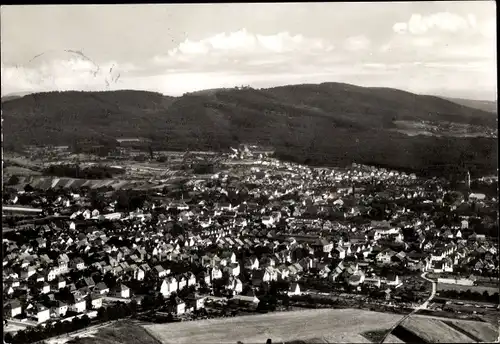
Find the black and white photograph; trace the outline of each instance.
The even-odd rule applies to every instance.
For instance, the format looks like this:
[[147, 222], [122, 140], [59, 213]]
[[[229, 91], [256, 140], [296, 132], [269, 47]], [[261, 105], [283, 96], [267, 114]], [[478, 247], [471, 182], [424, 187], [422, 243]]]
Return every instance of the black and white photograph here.
[[483, 343], [500, 342], [498, 178], [497, 10], [495, 1], [411, 1], [403, 2], [312, 2], [1, 5], [1, 83], [3, 344], [184, 344], [447, 343]]

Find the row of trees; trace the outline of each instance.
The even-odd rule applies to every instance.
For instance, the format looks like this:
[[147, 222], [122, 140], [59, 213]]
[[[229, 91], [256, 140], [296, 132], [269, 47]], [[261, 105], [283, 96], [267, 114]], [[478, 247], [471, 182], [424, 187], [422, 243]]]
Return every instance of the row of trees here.
[[27, 329], [18, 331], [14, 336], [10, 333], [5, 333], [4, 339], [6, 343], [19, 344], [26, 344], [40, 341], [67, 333], [80, 330], [90, 325], [92, 320], [86, 315], [79, 318], [75, 317], [70, 321], [58, 321], [54, 323], [47, 323], [45, 326], [39, 325], [35, 327], [28, 327]]
[[51, 165], [43, 171], [44, 174], [52, 176], [61, 177], [72, 178], [95, 179], [107, 179], [111, 178], [115, 175], [124, 174], [124, 169], [113, 168], [106, 166], [94, 166], [83, 168], [81, 168], [77, 165]]
[[446, 298], [464, 300], [483, 302], [498, 303], [499, 297], [499, 293], [497, 292], [493, 294], [489, 294], [486, 290], [482, 293], [468, 289], [467, 291], [447, 290], [439, 291], [439, 295]]
[[[92, 321], [86, 314], [81, 317], [76, 317], [71, 320], [73, 321], [66, 321], [48, 322], [45, 326], [39, 325], [35, 327], [29, 327], [25, 330], [19, 330], [14, 337], [11, 333], [7, 333], [4, 337], [6, 343], [19, 344], [26, 344], [41, 341], [53, 337], [76, 331], [81, 330], [91, 325]], [[124, 318], [137, 315], [138, 307], [137, 301], [133, 300], [129, 303], [115, 303], [108, 307], [103, 307], [99, 308], [96, 319], [94, 320], [95, 324]]]

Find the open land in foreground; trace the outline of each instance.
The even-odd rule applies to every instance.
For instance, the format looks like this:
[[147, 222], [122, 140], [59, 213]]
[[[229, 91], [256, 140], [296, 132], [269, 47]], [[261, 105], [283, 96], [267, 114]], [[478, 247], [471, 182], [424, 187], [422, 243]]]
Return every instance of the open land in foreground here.
[[[397, 314], [383, 313], [351, 309], [322, 309], [275, 313], [226, 319], [185, 322], [165, 325], [155, 324], [142, 326], [162, 343], [191, 343], [195, 342], [218, 343], [235, 343], [239, 341], [246, 343], [265, 343], [269, 337], [276, 343], [286, 342], [317, 343], [362, 343], [379, 342], [374, 338], [370, 338], [366, 333], [386, 332], [395, 322], [400, 320], [402, 316]], [[493, 324], [474, 321], [446, 319], [442, 318], [416, 315], [404, 321], [401, 327], [410, 332], [421, 342], [446, 342], [450, 343], [495, 342], [498, 337], [498, 331]], [[404, 343], [409, 341], [392, 334], [386, 338], [385, 343]]]
[[[352, 309], [317, 309], [265, 314], [232, 318], [158, 324], [154, 324], [135, 321], [121, 321], [96, 331], [80, 333], [74, 336], [58, 338], [47, 342], [54, 344], [160, 344], [177, 343], [236, 343], [240, 341], [244, 343], [265, 343], [269, 337], [276, 343], [372, 343], [379, 343], [384, 334], [403, 316], [395, 314]], [[415, 315], [405, 321], [391, 334], [386, 338], [385, 343], [402, 343], [419, 342], [424, 343], [441, 342], [453, 343], [496, 342], [498, 338], [498, 328], [493, 324], [476, 321], [447, 319], [429, 316]]]
[[47, 341], [48, 344], [162, 344], [161, 342], [152, 336], [143, 328], [134, 324], [134, 323], [126, 321], [119, 321], [112, 326], [101, 328], [96, 331], [84, 332], [72, 337], [63, 337], [56, 339]]
[[276, 343], [280, 342], [301, 340], [305, 341], [313, 339], [317, 342], [369, 343], [370, 341], [361, 335], [360, 332], [388, 329], [403, 316], [402, 315], [350, 309], [322, 309], [275, 313], [250, 316], [243, 316], [235, 318], [186, 322], [164, 325], [143, 325], [149, 332], [163, 343], [235, 343], [239, 341], [246, 343], [265, 343], [269, 337]]
[[[466, 320], [456, 320], [425, 316], [419, 315], [415, 315], [406, 320], [399, 326], [419, 338], [419, 340], [428, 343], [463, 343], [486, 342], [496, 342], [499, 336], [498, 327], [492, 324], [483, 322]], [[395, 334], [398, 335], [398, 329], [396, 329]], [[404, 338], [399, 338], [404, 340]]]

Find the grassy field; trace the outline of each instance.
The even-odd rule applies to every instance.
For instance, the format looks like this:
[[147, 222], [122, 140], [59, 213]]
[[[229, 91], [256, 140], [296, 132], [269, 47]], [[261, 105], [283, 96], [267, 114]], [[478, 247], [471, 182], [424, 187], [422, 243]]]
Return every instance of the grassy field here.
[[163, 343], [235, 343], [239, 341], [246, 343], [265, 343], [269, 337], [275, 342], [313, 341], [318, 342], [371, 343], [368, 339], [360, 334], [364, 332], [388, 329], [401, 318], [401, 315], [350, 309], [320, 309], [266, 314], [223, 319], [186, 322], [171, 324], [159, 324], [143, 325], [149, 332]]
[[125, 322], [120, 322], [111, 327], [107, 327], [99, 330], [90, 337], [72, 339], [66, 342], [68, 344], [163, 344], [152, 336], [143, 328], [130, 322], [124, 321]]
[[458, 329], [459, 328], [465, 333], [473, 338], [477, 338], [477, 340], [485, 342], [493, 342], [497, 341], [499, 334], [498, 328], [491, 324], [487, 323], [467, 321], [452, 320], [454, 321], [446, 321], [444, 322]]
[[404, 344], [405, 342], [400, 339], [392, 334], [388, 335], [384, 342], [386, 344]]
[[6, 176], [11, 175], [25, 176], [32, 175], [41, 175], [41, 172], [32, 170], [28, 168], [16, 166], [6, 166], [8, 167], [4, 168], [4, 173]]
[[469, 290], [472, 292], [478, 292], [482, 294], [485, 290], [486, 291], [491, 295], [492, 295], [498, 292], [498, 288], [489, 287], [481, 286], [468, 286], [452, 284], [441, 283], [437, 283], [437, 291], [454, 290], [461, 292], [465, 292], [465, 291]]
[[136, 184], [141, 183], [141, 181], [114, 179], [109, 179], [95, 180], [85, 179], [63, 178], [47, 176], [35, 176], [31, 177], [20, 177], [20, 185], [29, 184], [35, 188], [45, 189], [61, 187], [63, 188], [87, 186], [92, 189], [106, 186], [106, 187], [110, 186], [116, 189], [134, 188]]
[[476, 342], [469, 337], [457, 331], [439, 319], [415, 316], [405, 320], [401, 326], [417, 336], [427, 343], [473, 343]]

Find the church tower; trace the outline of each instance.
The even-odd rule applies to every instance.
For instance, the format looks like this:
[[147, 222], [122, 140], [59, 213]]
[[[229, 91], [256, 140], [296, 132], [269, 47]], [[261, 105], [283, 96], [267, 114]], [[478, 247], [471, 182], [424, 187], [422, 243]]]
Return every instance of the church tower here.
[[471, 182], [470, 173], [468, 169], [467, 172], [465, 181], [465, 185], [466, 189], [465, 190], [465, 198], [468, 202], [469, 199], [470, 191]]

